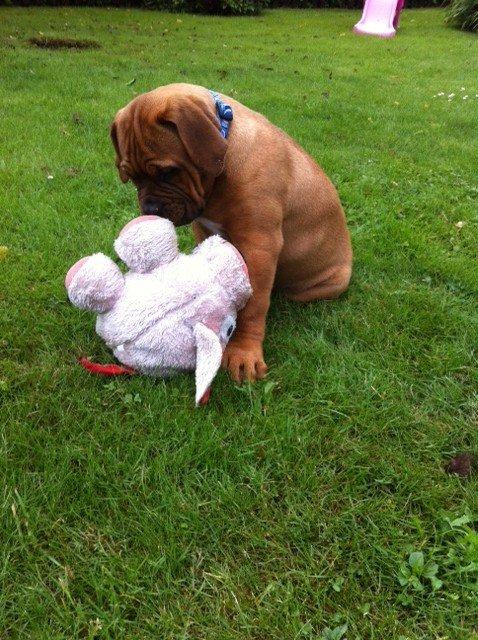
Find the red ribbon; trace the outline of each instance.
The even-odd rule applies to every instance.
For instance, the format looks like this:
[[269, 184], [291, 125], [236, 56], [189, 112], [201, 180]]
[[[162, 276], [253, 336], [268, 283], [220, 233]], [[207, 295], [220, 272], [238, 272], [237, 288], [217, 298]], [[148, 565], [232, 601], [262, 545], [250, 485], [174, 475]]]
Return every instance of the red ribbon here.
[[79, 358], [79, 362], [82, 367], [91, 373], [99, 375], [107, 376], [126, 375], [135, 375], [136, 371], [132, 368], [120, 365], [114, 364], [110, 364], [106, 365], [92, 362], [86, 357], [81, 357], [83, 358]]

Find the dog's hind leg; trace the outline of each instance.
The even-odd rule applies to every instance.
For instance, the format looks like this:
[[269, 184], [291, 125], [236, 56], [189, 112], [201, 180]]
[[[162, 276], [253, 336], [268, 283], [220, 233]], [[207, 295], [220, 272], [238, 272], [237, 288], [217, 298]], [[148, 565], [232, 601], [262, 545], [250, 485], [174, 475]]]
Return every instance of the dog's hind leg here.
[[342, 266], [333, 267], [325, 271], [319, 281], [306, 288], [301, 290], [284, 290], [285, 296], [294, 301], [303, 302], [310, 302], [316, 300], [322, 300], [337, 299], [348, 287], [351, 276], [351, 266], [347, 265], [340, 265]]

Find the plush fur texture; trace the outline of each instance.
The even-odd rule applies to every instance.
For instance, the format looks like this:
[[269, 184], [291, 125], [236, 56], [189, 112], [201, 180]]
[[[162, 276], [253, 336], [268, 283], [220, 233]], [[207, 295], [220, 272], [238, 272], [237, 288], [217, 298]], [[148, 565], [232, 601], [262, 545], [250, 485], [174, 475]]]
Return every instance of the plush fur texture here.
[[99, 312], [96, 324], [96, 330], [120, 362], [144, 374], [166, 377], [182, 371], [196, 370], [196, 405], [200, 401], [216, 374], [221, 362], [223, 352], [235, 327], [237, 313], [247, 302], [252, 292], [245, 264], [239, 252], [229, 243], [218, 236], [207, 238], [191, 255], [179, 254], [174, 226], [170, 221], [152, 216], [144, 216], [134, 220], [125, 227], [115, 243], [117, 253], [131, 269], [124, 276], [112, 260], [100, 253], [81, 260], [68, 271], [65, 282], [69, 297], [73, 304], [81, 308]]
[[122, 295], [124, 288], [124, 278], [118, 266], [108, 257], [101, 253], [97, 253], [76, 263], [69, 271], [65, 279], [65, 284], [67, 288], [69, 297], [72, 304], [82, 309], [99, 313], [103, 313], [112, 308]]
[[[159, 266], [170, 262], [177, 257], [179, 252], [176, 233], [172, 224], [167, 227], [155, 216], [143, 216], [133, 220], [124, 227], [119, 236], [115, 241], [114, 246], [116, 253], [131, 270], [140, 273], [147, 273]], [[149, 224], [140, 224], [147, 221]]]

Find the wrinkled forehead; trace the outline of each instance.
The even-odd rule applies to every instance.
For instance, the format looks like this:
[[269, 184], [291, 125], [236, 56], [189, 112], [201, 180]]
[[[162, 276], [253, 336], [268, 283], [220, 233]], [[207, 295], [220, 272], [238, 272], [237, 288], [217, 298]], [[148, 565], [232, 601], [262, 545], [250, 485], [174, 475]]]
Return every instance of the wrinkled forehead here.
[[146, 109], [130, 104], [119, 112], [114, 120], [120, 160], [126, 170], [131, 173], [148, 174], [153, 174], [156, 167], [162, 165], [166, 166], [172, 163], [179, 163], [182, 155], [182, 146], [174, 125], [166, 122], [160, 122], [157, 117], [152, 117], [151, 112]]

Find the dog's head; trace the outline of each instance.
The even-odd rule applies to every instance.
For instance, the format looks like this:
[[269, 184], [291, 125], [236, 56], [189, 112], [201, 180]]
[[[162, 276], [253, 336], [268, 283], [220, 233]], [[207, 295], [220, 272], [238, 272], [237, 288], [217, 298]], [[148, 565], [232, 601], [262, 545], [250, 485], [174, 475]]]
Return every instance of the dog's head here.
[[144, 215], [158, 215], [169, 219], [177, 226], [189, 223], [200, 214], [215, 178], [223, 171], [227, 142], [221, 135], [214, 102], [207, 90], [189, 85], [177, 84], [163, 87], [139, 96], [118, 112], [111, 128], [111, 137], [116, 153], [116, 164], [122, 182], [132, 181], [137, 189], [140, 208]]

